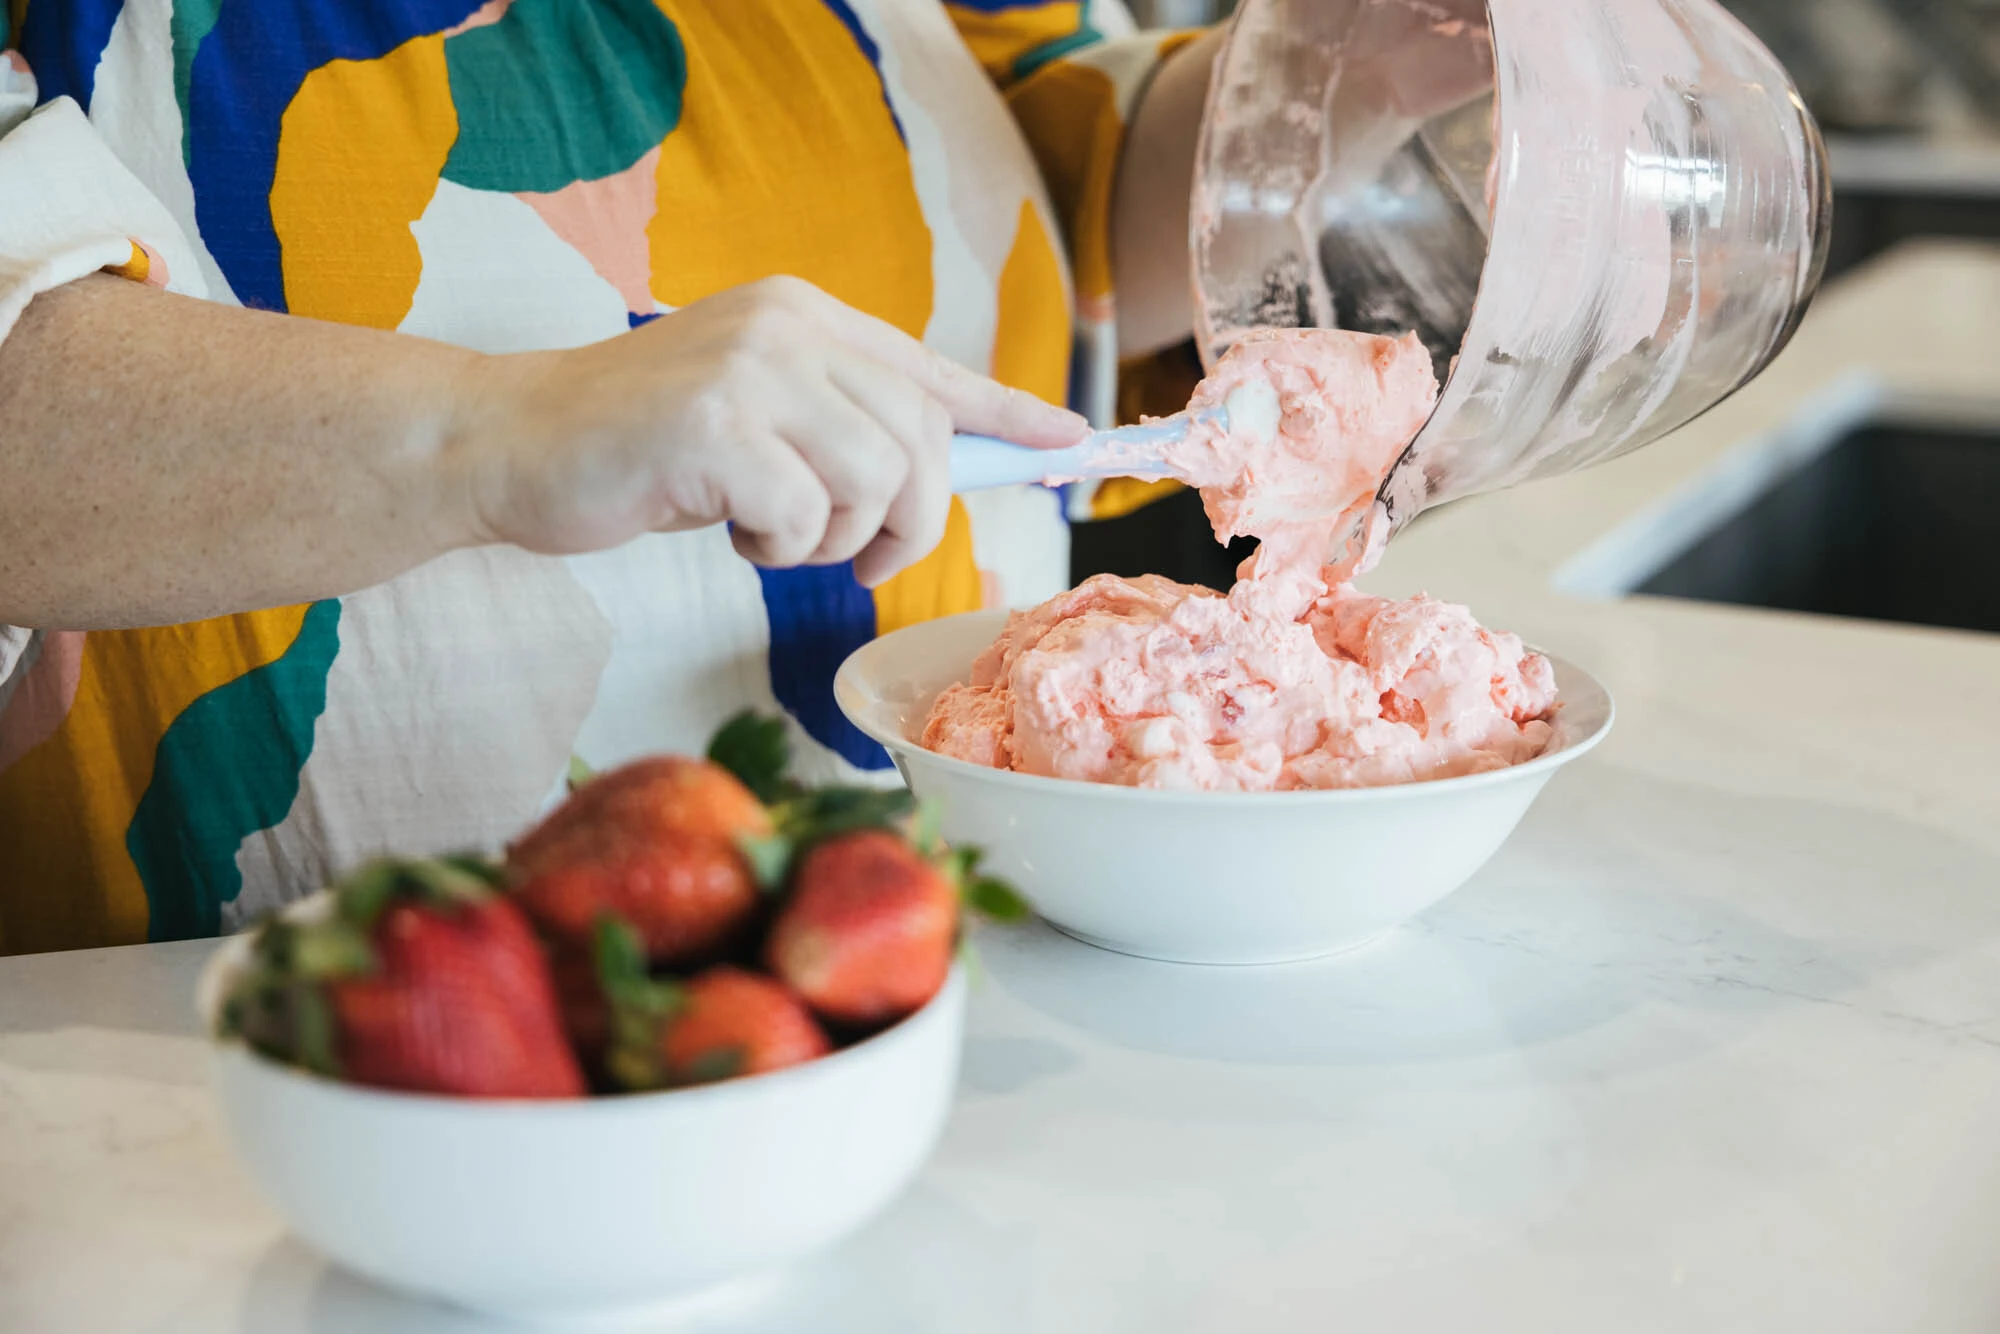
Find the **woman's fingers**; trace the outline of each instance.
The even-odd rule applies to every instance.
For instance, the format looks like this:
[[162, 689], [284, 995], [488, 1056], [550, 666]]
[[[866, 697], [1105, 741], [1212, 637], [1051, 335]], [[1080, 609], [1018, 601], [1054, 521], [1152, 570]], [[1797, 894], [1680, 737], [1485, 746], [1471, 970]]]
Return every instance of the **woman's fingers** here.
[[[968, 370], [885, 322], [852, 309], [801, 280], [776, 277], [735, 290], [713, 308], [728, 331], [701, 353], [720, 362], [697, 403], [695, 419], [729, 458], [708, 457], [696, 470], [724, 492], [738, 550], [760, 565], [855, 563], [856, 577], [872, 587], [931, 552], [944, 534], [950, 511], [949, 454], [953, 429], [998, 436], [1039, 448], [1072, 445], [1088, 428], [1082, 417]], [[664, 508], [694, 513], [704, 506], [675, 502]]]
[[774, 569], [806, 564], [824, 541], [834, 505], [823, 480], [790, 443], [774, 435], [758, 434], [736, 443], [721, 481], [733, 526], [732, 541], [737, 551], [753, 563]]
[[930, 554], [943, 539], [949, 518], [951, 502], [948, 454], [951, 425], [948, 413], [936, 400], [925, 396], [923, 409], [926, 419], [925, 432], [939, 442], [920, 452], [911, 477], [886, 514], [881, 530], [855, 559], [855, 576], [864, 586], [873, 588]]
[[805, 560], [810, 564], [834, 564], [853, 559], [882, 529], [889, 508], [903, 489], [911, 468], [909, 454], [887, 425], [835, 387], [827, 377], [802, 371], [796, 377], [808, 391], [795, 396], [777, 418], [778, 433], [819, 477], [830, 500], [831, 512], [822, 538]]
[[903, 374], [945, 407], [956, 430], [992, 435], [1037, 448], [1062, 448], [1076, 443], [1090, 428], [1082, 416], [973, 372], [884, 321], [856, 310], [799, 280], [767, 280], [780, 284], [784, 300], [796, 302], [802, 313], [819, 322], [836, 341]]
[[863, 584], [872, 587], [928, 554], [943, 536], [950, 506], [949, 479], [950, 417], [943, 405], [905, 376], [865, 356], [836, 352], [828, 361], [828, 381], [887, 431], [908, 460], [908, 471], [899, 490], [888, 502], [878, 533], [872, 534], [856, 560], [856, 576]]

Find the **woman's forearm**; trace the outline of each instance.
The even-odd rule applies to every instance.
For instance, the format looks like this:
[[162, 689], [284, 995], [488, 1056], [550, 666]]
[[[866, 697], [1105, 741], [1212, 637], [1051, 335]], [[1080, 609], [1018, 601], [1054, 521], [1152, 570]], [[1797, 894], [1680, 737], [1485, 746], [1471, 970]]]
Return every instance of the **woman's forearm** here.
[[853, 563], [864, 583], [880, 582], [936, 546], [949, 516], [948, 449], [955, 428], [1051, 449], [1073, 444], [1087, 427], [1080, 417], [969, 371], [904, 333], [794, 278], [773, 278], [720, 292], [640, 328], [574, 349], [486, 356], [410, 336], [218, 306], [97, 276], [39, 296], [0, 347], [0, 624], [81, 630], [174, 622], [355, 592], [462, 546], [503, 542], [555, 556], [612, 548], [643, 534], [729, 523], [737, 550], [764, 565]]
[[477, 538], [447, 457], [452, 416], [477, 355], [428, 340], [206, 303], [95, 276], [38, 296], [0, 347], [0, 622], [44, 628], [104, 628], [167, 623], [345, 593], [372, 585]]
[[1126, 356], [1146, 354], [1182, 341], [1192, 330], [1192, 298], [1189, 247], [1189, 216], [1196, 146], [1214, 58], [1220, 46], [1222, 30], [1217, 28], [1176, 51], [1156, 73], [1139, 104], [1128, 136], [1113, 195], [1112, 245], [1120, 350]]

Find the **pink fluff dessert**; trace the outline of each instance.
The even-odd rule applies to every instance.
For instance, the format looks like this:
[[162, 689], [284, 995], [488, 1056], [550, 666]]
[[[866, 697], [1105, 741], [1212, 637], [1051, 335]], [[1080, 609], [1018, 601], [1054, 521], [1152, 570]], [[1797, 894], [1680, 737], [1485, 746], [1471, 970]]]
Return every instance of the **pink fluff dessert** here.
[[1346, 582], [1365, 557], [1328, 565], [1336, 541], [1371, 510], [1381, 480], [1429, 414], [1438, 386], [1419, 342], [1329, 331], [1261, 330], [1238, 341], [1194, 396], [1193, 409], [1228, 403], [1230, 430], [1198, 426], [1168, 461], [1199, 488], [1218, 537], [1253, 534], [1261, 543], [1227, 596], [1153, 576], [1130, 580], [1103, 574], [1033, 610], [1012, 614], [1001, 636], [933, 706], [920, 742], [932, 751], [983, 765], [1054, 777], [1142, 787], [1201, 790], [1329, 789], [1404, 783], [1502, 768], [1538, 756], [1550, 741], [1556, 694], [1551, 665], [1512, 635], [1487, 631], [1462, 607], [1423, 597], [1396, 602], [1361, 595]]

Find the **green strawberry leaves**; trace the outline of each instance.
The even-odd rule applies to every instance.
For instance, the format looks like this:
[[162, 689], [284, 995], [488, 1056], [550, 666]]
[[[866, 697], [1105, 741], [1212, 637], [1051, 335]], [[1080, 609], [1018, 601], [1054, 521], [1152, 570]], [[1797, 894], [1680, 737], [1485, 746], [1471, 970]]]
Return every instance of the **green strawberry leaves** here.
[[408, 900], [443, 909], [479, 902], [499, 891], [505, 878], [500, 868], [482, 857], [460, 854], [430, 859], [383, 858], [364, 864], [332, 886], [332, 913], [315, 921], [277, 915], [263, 922], [252, 943], [250, 965], [234, 983], [218, 1017], [218, 1034], [240, 1039], [264, 1056], [334, 1078], [341, 1074], [335, 1018], [327, 984], [372, 973], [380, 964], [370, 937], [383, 913], [394, 903]]
[[982, 850], [970, 847], [951, 850], [945, 854], [944, 867], [959, 887], [961, 899], [967, 908], [995, 922], [1010, 923], [1024, 921], [1032, 915], [1032, 908], [1026, 899], [1008, 883], [998, 878], [979, 874], [978, 869], [984, 855]]
[[370, 929], [400, 890], [404, 879], [401, 863], [386, 858], [364, 865], [333, 887], [336, 919], [362, 932]]
[[660, 1038], [665, 1026], [682, 1007], [686, 998], [679, 986], [650, 977], [642, 941], [635, 930], [616, 916], [606, 914], [598, 919], [593, 937], [596, 972], [611, 1017], [611, 1036], [604, 1064], [618, 1086], [635, 1092], [666, 1088], [670, 1081], [660, 1049]]
[[405, 898], [436, 906], [448, 907], [482, 901], [504, 885], [504, 871], [489, 861], [472, 854], [455, 854], [432, 859], [381, 858], [362, 866], [334, 886], [337, 918], [362, 931], [369, 931], [391, 903]]
[[343, 1072], [336, 1053], [335, 1027], [330, 1004], [322, 988], [292, 980], [264, 976], [238, 988], [226, 1002], [219, 1025], [219, 1036], [240, 1039], [265, 1057], [338, 1079]]
[[864, 827], [897, 827], [915, 807], [914, 797], [905, 789], [840, 786], [806, 788], [788, 775], [792, 750], [784, 721], [747, 711], [732, 718], [718, 730], [709, 747], [707, 759], [730, 772], [768, 806], [772, 807], [781, 835], [795, 845]]
[[606, 913], [597, 920], [593, 936], [594, 959], [599, 983], [616, 1016], [622, 1014], [656, 1020], [670, 1017], [680, 1006], [678, 990], [651, 977], [643, 944], [636, 930], [619, 917]]
[[608, 913], [597, 921], [593, 942], [599, 981], [612, 1016], [612, 1036], [605, 1067], [619, 1087], [634, 1092], [725, 1080], [742, 1072], [748, 1054], [739, 1047], [718, 1048], [701, 1053], [680, 1070], [669, 1070], [660, 1042], [667, 1028], [687, 1005], [687, 992], [674, 982], [650, 976], [641, 940], [628, 924]]
[[915, 798], [906, 788], [886, 789], [832, 786], [815, 789], [779, 806], [775, 812], [781, 832], [797, 847], [861, 829], [880, 828], [902, 831], [916, 808]]
[[969, 909], [998, 922], [1019, 922], [1032, 914], [1028, 901], [1002, 880], [976, 874], [981, 854], [977, 849], [948, 850], [942, 837], [940, 810], [934, 802], [919, 802], [907, 788], [888, 789], [850, 786], [804, 787], [786, 775], [792, 754], [784, 721], [746, 711], [733, 717], [718, 730], [708, 750], [708, 759], [731, 772], [773, 810], [775, 834], [738, 843], [760, 887], [768, 893], [782, 892], [799, 857], [814, 844], [862, 829], [881, 828], [901, 833], [923, 856], [938, 861], [960, 887], [962, 900]]
[[784, 720], [747, 711], [734, 716], [719, 729], [708, 748], [707, 759], [730, 772], [771, 810], [776, 829], [771, 836], [740, 840], [738, 845], [760, 887], [767, 892], [781, 892], [799, 855], [818, 841], [863, 828], [902, 829], [916, 805], [908, 790], [833, 785], [809, 789], [788, 775], [792, 749]]
[[941, 808], [934, 800], [919, 803], [911, 821], [908, 834], [909, 840], [918, 850], [928, 857], [936, 857], [942, 854], [944, 847], [941, 830]]
[[708, 747], [707, 758], [739, 779], [759, 800], [767, 804], [776, 804], [797, 793], [797, 786], [787, 777], [792, 754], [784, 720], [747, 711], [735, 715], [718, 730]]
[[736, 847], [748, 864], [758, 888], [767, 893], [774, 893], [782, 888], [789, 874], [794, 850], [792, 842], [782, 832], [766, 836], [738, 838]]
[[259, 930], [252, 946], [252, 966], [235, 982], [218, 1018], [219, 1035], [239, 1038], [262, 1055], [330, 1077], [341, 1075], [332, 1009], [324, 988], [327, 981], [371, 972], [378, 962], [365, 932], [337, 916], [326, 921], [303, 922], [282, 918], [269, 919]]
[[266, 930], [267, 958], [274, 970], [303, 981], [320, 983], [374, 972], [378, 960], [364, 929], [348, 921], [337, 919], [314, 923], [273, 922]]
[[678, 1082], [684, 1084], [697, 1084], [717, 1082], [735, 1077], [744, 1068], [746, 1053], [742, 1047], [728, 1047], [704, 1051], [687, 1063]]
[[1032, 909], [1027, 900], [1004, 881], [991, 877], [981, 877], [965, 885], [963, 892], [966, 906], [993, 921], [1003, 923], [1018, 923], [1032, 917]]
[[758, 886], [769, 894], [782, 892], [799, 857], [819, 842], [862, 829], [880, 828], [902, 832], [916, 804], [908, 790], [853, 787], [825, 787], [799, 791], [796, 795], [771, 807], [776, 832], [768, 836], [739, 840], [737, 846], [750, 865]]

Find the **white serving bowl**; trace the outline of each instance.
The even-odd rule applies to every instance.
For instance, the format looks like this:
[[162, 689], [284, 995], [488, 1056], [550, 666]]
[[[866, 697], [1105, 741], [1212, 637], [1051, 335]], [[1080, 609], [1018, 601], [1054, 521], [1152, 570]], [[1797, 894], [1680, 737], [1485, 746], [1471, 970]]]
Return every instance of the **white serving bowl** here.
[[1554, 659], [1562, 706], [1550, 750], [1530, 762], [1478, 775], [1378, 788], [1301, 792], [1228, 793], [1145, 790], [999, 771], [931, 753], [914, 741], [940, 691], [965, 677], [973, 660], [1001, 632], [1006, 612], [989, 610], [922, 623], [891, 633], [854, 652], [836, 675], [835, 696], [849, 720], [888, 749], [914, 792], [940, 801], [946, 838], [986, 848], [988, 869], [1014, 882], [1049, 922], [1073, 936], [1119, 952], [1178, 962], [1252, 964], [1317, 958], [1362, 944], [1415, 916], [1462, 885], [1498, 850], [1554, 772], [1600, 742], [1613, 721], [1611, 697], [1587, 672]]
[[[217, 1042], [212, 1072], [229, 1142], [258, 1188], [301, 1238], [335, 1262], [385, 1286], [510, 1319], [558, 1323], [563, 1327], [616, 1326], [657, 1317], [695, 1292], [818, 1252], [860, 1228], [904, 1190], [931, 1152], [947, 1118], [957, 1076], [967, 988], [956, 969], [944, 989], [921, 1012], [865, 1042], [785, 1071], [670, 1092], [568, 1101], [484, 1101], [381, 1091], [343, 1084], [268, 1060], [235, 1042]], [[247, 936], [224, 943], [203, 974], [198, 1004], [210, 1031], [227, 984], [248, 958]]]

